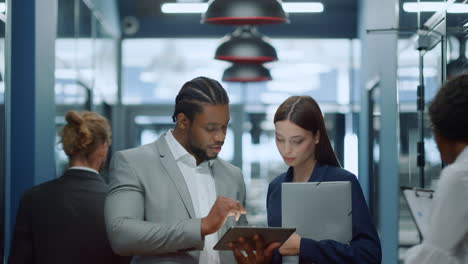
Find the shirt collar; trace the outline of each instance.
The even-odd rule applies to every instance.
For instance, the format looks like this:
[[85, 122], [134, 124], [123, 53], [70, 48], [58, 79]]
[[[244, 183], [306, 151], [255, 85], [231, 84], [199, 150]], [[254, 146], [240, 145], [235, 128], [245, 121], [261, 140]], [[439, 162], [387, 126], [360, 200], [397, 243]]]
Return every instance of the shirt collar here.
[[455, 162], [466, 163], [464, 162], [468, 161], [468, 146], [466, 146], [463, 150], [457, 157], [455, 161]]
[[173, 130], [172, 129], [167, 132], [165, 137], [171, 151], [173, 155], [175, 160], [180, 160], [186, 156], [191, 156], [187, 151], [175, 138], [172, 133]]
[[[328, 166], [329, 165], [319, 163], [317, 160], [316, 163], [311, 175], [310, 179], [309, 177], [309, 182], [320, 182], [325, 180], [325, 173]], [[286, 182], [292, 182], [293, 178], [293, 171], [294, 171], [293, 167], [289, 167], [289, 168], [286, 174], [285, 181]]]
[[98, 174], [100, 173], [96, 170], [88, 167], [80, 166], [74, 166], [67, 169], [70, 170], [83, 170], [93, 172], [97, 174]]
[[[175, 138], [172, 133], [174, 129], [170, 129], [166, 134], [165, 138], [173, 155], [175, 160], [184, 162], [189, 165], [194, 163], [196, 168], [196, 161], [195, 157], [188, 152]], [[208, 160], [208, 165], [211, 167], [213, 164], [214, 160]], [[202, 162], [199, 166], [200, 166], [206, 162]]]

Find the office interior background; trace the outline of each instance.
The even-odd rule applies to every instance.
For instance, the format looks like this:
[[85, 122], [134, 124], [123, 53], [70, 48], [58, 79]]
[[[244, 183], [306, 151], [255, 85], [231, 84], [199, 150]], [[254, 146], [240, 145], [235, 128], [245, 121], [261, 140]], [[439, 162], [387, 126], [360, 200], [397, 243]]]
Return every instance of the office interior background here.
[[[266, 194], [268, 182], [286, 169], [274, 143], [273, 115], [278, 105], [290, 95], [310, 95], [318, 101], [324, 113], [327, 129], [342, 166], [358, 176], [382, 242], [383, 263], [399, 263], [408, 248], [421, 242], [418, 232], [400, 192], [401, 186], [435, 189], [442, 166], [425, 108], [441, 84], [451, 76], [467, 71], [468, 0], [321, 0], [314, 0], [314, 8], [308, 12], [289, 9], [289, 23], [257, 26], [257, 30], [266, 37], [277, 52], [278, 61], [264, 64], [272, 76], [272, 81], [250, 82], [222, 82], [231, 99], [231, 117], [226, 142], [220, 156], [242, 168], [247, 187], [247, 204], [249, 223], [260, 226], [266, 225]], [[175, 96], [184, 82], [198, 76], [206, 76], [220, 80], [230, 63], [213, 59], [215, 52], [225, 36], [235, 31], [235, 26], [201, 23], [201, 11], [190, 13], [163, 11], [162, 4], [207, 4], [204, 0], [41, 0], [0, 1], [0, 247], [2, 259], [6, 259], [21, 193], [29, 187], [60, 176], [68, 161], [59, 143], [58, 132], [64, 121], [64, 114], [70, 110], [89, 110], [99, 112], [111, 121], [113, 132], [111, 152], [149, 143], [174, 126], [171, 118]], [[283, 0], [283, 6], [293, 3], [306, 4], [305, 0]]]

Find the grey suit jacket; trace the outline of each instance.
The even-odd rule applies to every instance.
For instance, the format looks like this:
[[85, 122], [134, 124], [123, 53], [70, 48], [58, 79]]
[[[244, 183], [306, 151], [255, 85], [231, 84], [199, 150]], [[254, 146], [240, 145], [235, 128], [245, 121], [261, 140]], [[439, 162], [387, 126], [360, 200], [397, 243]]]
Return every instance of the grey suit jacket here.
[[[110, 170], [111, 188], [106, 198], [105, 215], [107, 231], [113, 250], [120, 255], [134, 255], [133, 263], [143, 264], [158, 263], [199, 263], [199, 252], [204, 246], [204, 241], [201, 236], [201, 218], [196, 218], [191, 198], [183, 176], [166, 142], [164, 133], [157, 141], [137, 148], [116, 152], [113, 157]], [[212, 165], [217, 195], [239, 200], [245, 207], [245, 185], [240, 169], [217, 157]], [[245, 215], [237, 222], [230, 216], [226, 223], [218, 232], [219, 238], [232, 225], [247, 225]], [[235, 263], [232, 252], [228, 251], [220, 251], [221, 263]]]

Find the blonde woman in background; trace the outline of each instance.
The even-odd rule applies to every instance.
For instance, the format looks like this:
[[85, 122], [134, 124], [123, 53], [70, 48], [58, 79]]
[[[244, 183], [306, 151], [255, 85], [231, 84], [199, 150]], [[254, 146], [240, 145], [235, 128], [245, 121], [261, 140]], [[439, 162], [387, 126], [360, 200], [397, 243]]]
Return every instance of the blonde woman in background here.
[[69, 167], [61, 177], [33, 187], [23, 194], [18, 211], [10, 254], [8, 262], [12, 264], [27, 263], [62, 264], [85, 263], [89, 264], [96, 263], [102, 264], [111, 263], [128, 263], [129, 259], [118, 256], [113, 253], [107, 238], [104, 220], [104, 202], [107, 191], [107, 187], [99, 172], [107, 157], [108, 150], [111, 140], [111, 130], [107, 119], [94, 112], [81, 112], [69, 111], [66, 115], [67, 123], [61, 131], [61, 141], [65, 152], [69, 159]]

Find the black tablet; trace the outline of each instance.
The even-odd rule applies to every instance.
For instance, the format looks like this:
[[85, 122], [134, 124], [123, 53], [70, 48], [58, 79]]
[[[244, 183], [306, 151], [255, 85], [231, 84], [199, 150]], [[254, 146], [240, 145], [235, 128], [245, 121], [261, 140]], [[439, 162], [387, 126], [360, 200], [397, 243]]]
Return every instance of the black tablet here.
[[288, 228], [266, 227], [240, 226], [236, 226], [228, 229], [228, 230], [221, 238], [214, 247], [213, 249], [218, 250], [231, 250], [228, 246], [228, 242], [236, 242], [239, 237], [251, 238], [256, 234], [260, 235], [263, 238], [265, 245], [269, 244], [273, 242], [279, 242], [282, 244], [295, 232], [296, 228]]

